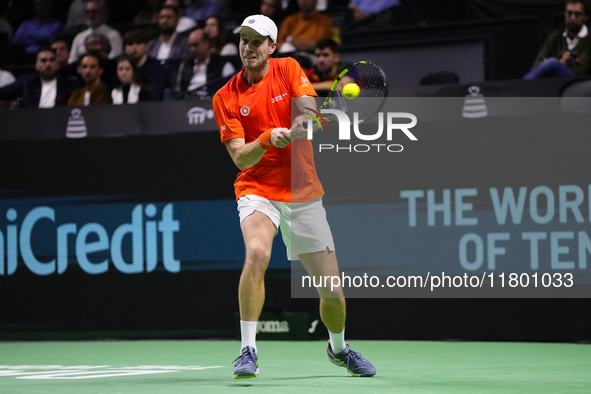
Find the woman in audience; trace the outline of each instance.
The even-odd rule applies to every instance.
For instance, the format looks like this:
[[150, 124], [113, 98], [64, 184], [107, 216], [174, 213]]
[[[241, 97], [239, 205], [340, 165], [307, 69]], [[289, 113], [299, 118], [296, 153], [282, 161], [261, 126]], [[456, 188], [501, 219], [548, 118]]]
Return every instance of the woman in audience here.
[[115, 87], [111, 93], [113, 104], [134, 104], [139, 102], [152, 100], [152, 94], [149, 88], [141, 82], [140, 82], [136, 67], [128, 56], [126, 55], [120, 57], [117, 63], [117, 79], [114, 85]]
[[207, 18], [204, 29], [204, 32], [212, 39], [212, 54], [223, 56], [236, 55], [238, 54], [238, 47], [233, 43], [229, 42], [229, 33], [225, 26], [225, 22], [217, 16], [214, 15]]

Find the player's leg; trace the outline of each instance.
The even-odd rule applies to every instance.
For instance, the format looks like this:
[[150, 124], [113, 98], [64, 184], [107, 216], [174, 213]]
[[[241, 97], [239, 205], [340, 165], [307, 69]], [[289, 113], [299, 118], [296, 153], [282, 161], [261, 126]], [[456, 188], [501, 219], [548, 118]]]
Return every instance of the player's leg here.
[[[310, 276], [315, 277], [340, 277], [333, 239], [321, 198], [304, 203], [295, 203], [282, 209], [282, 219], [281, 226], [283, 238], [288, 250], [288, 256], [293, 260], [295, 255], [302, 263]], [[375, 368], [358, 353], [350, 350], [344, 339], [346, 308], [342, 287], [331, 288], [332, 280], [327, 282], [328, 287], [317, 287], [320, 297], [320, 312], [322, 320], [329, 331], [330, 340], [327, 349], [327, 355], [330, 361], [337, 365], [345, 367], [353, 376], [375, 376]], [[324, 283], [324, 281], [318, 281], [315, 283]], [[290, 214], [283, 214], [286, 210]]]
[[264, 302], [265, 295], [264, 280], [264, 276], [270, 259], [274, 235], [276, 234], [276, 227], [266, 214], [255, 211], [241, 223], [241, 227], [244, 239], [246, 252], [246, 257], [239, 284], [239, 300], [241, 321], [258, 321]]
[[239, 199], [239, 206], [241, 225], [246, 251], [246, 257], [239, 284], [239, 299], [241, 335], [242, 342], [240, 355], [235, 361], [234, 378], [250, 378], [258, 376], [258, 357], [256, 353], [256, 327], [264, 302], [265, 295], [264, 276], [270, 259], [273, 239], [277, 231], [277, 226], [271, 218], [275, 218], [276, 222], [279, 223], [279, 214], [267, 200], [256, 196], [246, 196]]
[[[341, 286], [335, 288], [331, 291], [330, 287], [322, 287], [318, 288], [320, 299], [320, 312], [321, 318], [330, 333], [340, 333], [344, 331], [346, 312], [345, 301]], [[311, 277], [339, 276], [339, 270], [335, 251], [330, 251], [327, 247], [324, 251], [312, 253], [302, 254], [298, 256], [304, 267]], [[339, 350], [344, 349], [344, 344]], [[322, 283], [319, 279], [317, 283]]]
[[[346, 310], [345, 300], [341, 286], [330, 289], [330, 287], [318, 287], [317, 289], [321, 298], [320, 303], [320, 312], [322, 320], [329, 331], [329, 335], [330, 339], [327, 348], [327, 357], [334, 364], [346, 368], [352, 376], [370, 377], [375, 375], [376, 371], [373, 365], [358, 353], [350, 349], [346, 343], [344, 338]], [[312, 276], [339, 276], [339, 270], [335, 252], [326, 248], [324, 251], [298, 255], [308, 273]]]

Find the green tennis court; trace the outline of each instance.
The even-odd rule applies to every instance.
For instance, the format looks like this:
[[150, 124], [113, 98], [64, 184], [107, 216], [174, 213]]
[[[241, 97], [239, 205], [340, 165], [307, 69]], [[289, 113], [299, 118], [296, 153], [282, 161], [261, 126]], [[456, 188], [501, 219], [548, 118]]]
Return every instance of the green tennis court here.
[[357, 378], [349, 376], [345, 369], [330, 364], [324, 355], [326, 342], [291, 342], [259, 341], [260, 374], [256, 379], [234, 380], [232, 361], [241, 345], [236, 341], [205, 341], [92, 341], [70, 342], [0, 342], [0, 393], [107, 393], [111, 394], [156, 393], [222, 393], [247, 391], [261, 393], [457, 393], [590, 393], [591, 386], [591, 346], [580, 344], [534, 343], [373, 341], [351, 341], [353, 349], [359, 351], [377, 367], [377, 375], [372, 378]]

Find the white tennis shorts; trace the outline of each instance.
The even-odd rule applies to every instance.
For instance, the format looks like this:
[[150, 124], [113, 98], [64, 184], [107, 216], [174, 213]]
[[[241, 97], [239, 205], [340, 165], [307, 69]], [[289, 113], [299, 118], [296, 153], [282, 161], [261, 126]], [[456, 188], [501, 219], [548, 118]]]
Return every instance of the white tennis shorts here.
[[322, 204], [322, 198], [300, 203], [291, 203], [272, 201], [256, 195], [247, 195], [238, 199], [238, 207], [240, 223], [256, 210], [268, 216], [277, 228], [281, 230], [282, 237], [287, 250], [287, 258], [293, 261], [298, 260], [298, 255], [323, 251], [328, 247], [331, 252], [335, 250], [332, 234], [326, 216], [326, 212]]

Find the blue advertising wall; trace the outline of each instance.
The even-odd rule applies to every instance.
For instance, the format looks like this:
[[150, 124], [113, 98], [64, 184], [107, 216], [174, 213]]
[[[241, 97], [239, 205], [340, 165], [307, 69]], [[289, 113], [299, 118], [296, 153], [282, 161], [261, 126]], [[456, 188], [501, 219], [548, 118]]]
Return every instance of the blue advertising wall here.
[[[24, 269], [41, 276], [66, 273], [69, 267], [77, 265], [84, 272], [91, 275], [101, 275], [111, 270], [126, 274], [149, 273], [153, 271], [166, 271], [173, 274], [190, 270], [208, 269], [212, 270], [241, 269], [244, 256], [244, 247], [234, 200], [163, 202], [141, 204], [104, 202], [99, 204], [96, 197], [84, 198], [55, 198], [5, 199], [0, 202], [0, 209], [7, 214], [1, 219], [0, 241], [4, 241], [0, 250], [0, 261], [7, 263], [0, 266], [0, 275], [10, 276]], [[283, 243], [277, 238], [274, 245], [275, 252], [270, 263], [270, 268], [289, 268]]]

